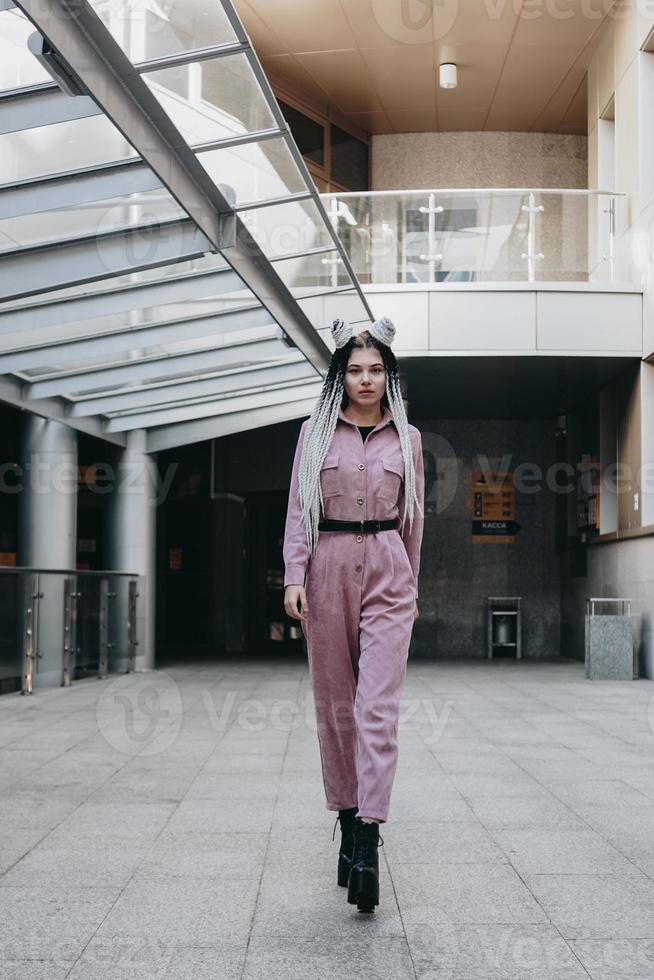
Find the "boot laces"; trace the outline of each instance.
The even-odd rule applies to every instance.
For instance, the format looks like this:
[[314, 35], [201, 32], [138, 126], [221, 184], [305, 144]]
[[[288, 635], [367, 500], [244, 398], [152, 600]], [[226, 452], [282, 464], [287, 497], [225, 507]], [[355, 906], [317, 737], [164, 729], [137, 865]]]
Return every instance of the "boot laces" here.
[[373, 863], [375, 853], [377, 848], [384, 845], [383, 838], [378, 833], [378, 824], [366, 823], [362, 821], [358, 825], [355, 831], [354, 851], [352, 860], [354, 865], [361, 861], [364, 865], [369, 865]]

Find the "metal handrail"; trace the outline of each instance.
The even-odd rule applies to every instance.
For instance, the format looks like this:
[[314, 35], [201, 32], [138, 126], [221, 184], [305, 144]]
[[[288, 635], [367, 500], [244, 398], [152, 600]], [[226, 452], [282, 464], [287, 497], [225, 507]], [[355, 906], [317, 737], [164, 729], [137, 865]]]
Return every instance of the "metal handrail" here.
[[399, 195], [442, 194], [475, 194], [479, 193], [508, 194], [525, 194], [530, 193], [568, 195], [588, 195], [626, 197], [627, 193], [618, 191], [597, 189], [521, 187], [509, 188], [481, 187], [470, 187], [466, 188], [433, 188], [423, 189], [403, 188], [391, 190], [380, 190], [349, 192], [336, 192], [324, 193], [320, 195], [322, 199], [375, 197]]

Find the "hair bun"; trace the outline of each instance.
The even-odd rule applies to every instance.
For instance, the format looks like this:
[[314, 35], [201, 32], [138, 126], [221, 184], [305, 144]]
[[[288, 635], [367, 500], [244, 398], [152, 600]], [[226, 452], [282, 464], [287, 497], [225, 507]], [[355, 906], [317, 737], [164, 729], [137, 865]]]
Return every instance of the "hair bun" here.
[[376, 339], [390, 347], [396, 333], [396, 329], [392, 321], [387, 317], [383, 317], [372, 324], [369, 331]]
[[336, 348], [342, 348], [350, 340], [353, 334], [352, 327], [346, 323], [347, 322], [340, 318], [334, 320], [331, 327], [331, 332]]

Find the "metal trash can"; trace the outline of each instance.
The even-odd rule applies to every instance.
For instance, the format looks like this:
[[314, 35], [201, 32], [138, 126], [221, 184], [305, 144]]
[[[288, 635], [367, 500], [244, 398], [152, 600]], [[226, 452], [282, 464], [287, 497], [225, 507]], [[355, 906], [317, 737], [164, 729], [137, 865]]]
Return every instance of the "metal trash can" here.
[[622, 598], [587, 598], [585, 626], [585, 675], [587, 679], [612, 680], [637, 680], [637, 665], [634, 647], [633, 626], [631, 618], [631, 600]]

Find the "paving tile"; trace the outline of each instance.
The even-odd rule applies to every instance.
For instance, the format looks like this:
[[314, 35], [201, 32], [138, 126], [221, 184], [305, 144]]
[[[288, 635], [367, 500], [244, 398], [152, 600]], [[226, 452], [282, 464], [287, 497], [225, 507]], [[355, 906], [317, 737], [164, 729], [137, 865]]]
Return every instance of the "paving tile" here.
[[263, 875], [252, 930], [252, 938], [287, 937], [323, 940], [359, 937], [364, 929], [366, 936], [390, 938], [404, 938], [403, 927], [389, 875], [380, 872], [380, 904], [373, 915], [358, 913], [356, 906], [347, 904], [347, 891], [336, 884], [335, 874], [315, 873], [310, 875], [292, 868], [280, 869], [267, 867]]
[[177, 832], [165, 830], [142, 857], [135, 871], [135, 878], [172, 879], [182, 877], [254, 878], [261, 873], [268, 843], [268, 835], [259, 833], [210, 833], [198, 831]]
[[572, 940], [603, 938], [622, 939], [654, 939], [654, 882], [644, 875], [576, 874], [549, 875], [526, 875], [523, 880], [564, 938]]
[[0, 960], [34, 960], [75, 961], [117, 899], [119, 889], [103, 887], [86, 888], [72, 887], [60, 884], [32, 884], [28, 887], [4, 886], [0, 882], [0, 921], [3, 925], [0, 940]]
[[450, 980], [588, 980], [588, 976], [567, 944], [553, 926], [524, 924], [472, 925], [440, 921], [416, 910], [415, 914], [406, 917], [407, 939], [418, 980], [434, 980], [441, 977]]
[[145, 937], [141, 942], [134, 939], [125, 940], [118, 938], [111, 941], [95, 939], [91, 942], [71, 971], [66, 980], [149, 980], [233, 980], [240, 980], [245, 956], [246, 943], [237, 944], [228, 941], [207, 946], [171, 946]]
[[305, 980], [310, 977], [314, 980], [333, 980], [339, 978], [367, 977], [371, 980], [416, 980], [407, 944], [404, 939], [368, 938], [364, 936], [342, 938], [336, 943], [330, 939], [294, 937], [291, 942], [286, 938], [269, 937], [263, 938], [253, 938], [249, 944], [243, 980]]
[[493, 837], [508, 859], [520, 874], [594, 874], [598, 873], [639, 874], [641, 870], [609, 844], [598, 834], [590, 830], [562, 830], [543, 827], [536, 829], [493, 830]]
[[146, 938], [150, 942], [172, 946], [210, 946], [227, 941], [241, 944], [247, 939], [259, 885], [259, 878], [208, 878], [187, 877], [166, 879], [133, 879], [122, 892], [98, 930], [97, 938], [107, 942]]
[[453, 923], [507, 924], [524, 923], [538, 924], [547, 921], [546, 915], [516, 872], [509, 865], [487, 863], [482, 865], [457, 864], [425, 865], [421, 863], [404, 863], [400, 868], [391, 872], [403, 918], [408, 908], [424, 909], [435, 922], [444, 919]]
[[654, 939], [619, 940], [615, 939], [575, 940], [569, 945], [594, 980], [650, 980], [654, 975]]

